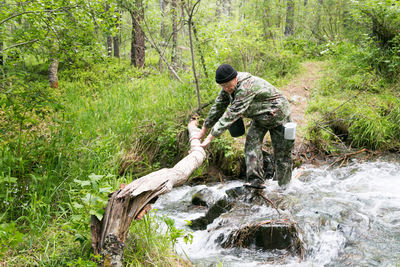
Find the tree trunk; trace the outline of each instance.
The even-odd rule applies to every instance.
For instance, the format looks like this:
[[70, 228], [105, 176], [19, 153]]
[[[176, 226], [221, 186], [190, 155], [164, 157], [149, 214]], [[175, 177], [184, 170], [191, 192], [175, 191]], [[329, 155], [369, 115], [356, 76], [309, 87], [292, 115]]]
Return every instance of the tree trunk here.
[[177, 63], [177, 45], [178, 39], [177, 20], [177, 10], [178, 6], [177, 4], [177, 0], [173, 0], [171, 1], [172, 7], [171, 13], [172, 15], [172, 46], [171, 63], [173, 67], [176, 67]]
[[221, 5], [222, 7], [222, 0], [217, 0], [216, 2], [215, 13], [215, 17], [216, 21], [219, 21], [221, 17], [222, 10]]
[[188, 24], [189, 30], [188, 28], [189, 35], [190, 47], [192, 63], [192, 68], [196, 86], [196, 90], [198, 103], [198, 108], [199, 110], [201, 106], [200, 93], [200, 89], [196, 71], [195, 63], [194, 52], [192, 36], [192, 23], [193, 13], [196, 6], [197, 5], [199, 4], [201, 0], [197, 0], [197, 1], [193, 6], [190, 12], [188, 11], [187, 10], [189, 18], [188, 19]]
[[4, 41], [0, 40], [0, 65], [4, 65], [4, 61], [3, 50], [3, 42]]
[[120, 58], [119, 47], [119, 40], [118, 35], [117, 35], [113, 37], [113, 43], [114, 53], [114, 57], [119, 58]]
[[117, 32], [116, 36], [113, 37], [113, 43], [114, 53], [114, 57], [119, 58], [120, 58], [119, 39], [118, 34], [120, 30], [120, 26], [119, 22], [120, 20], [120, 16], [118, 14], [118, 10], [115, 10], [115, 12], [118, 17], [116, 24]]
[[[143, 213], [149, 210], [149, 204], [154, 202], [159, 195], [169, 192], [175, 186], [182, 185], [189, 177], [205, 160], [206, 154], [203, 148], [199, 147], [200, 140], [194, 139], [190, 142], [191, 150], [188, 155], [179, 162], [172, 168], [165, 168], [142, 177], [134, 181], [122, 188], [116, 191], [111, 195], [102, 220], [98, 221], [96, 217], [92, 216], [91, 220], [92, 244], [94, 251], [103, 255], [103, 266], [122, 266], [124, 245], [132, 220], [141, 218]], [[191, 120], [188, 125], [189, 139], [200, 132], [196, 120]]]
[[134, 65], [135, 67], [142, 68], [145, 63], [145, 51], [144, 34], [140, 25], [144, 18], [143, 4], [141, 0], [136, 0], [136, 6], [135, 10], [130, 12], [132, 17], [132, 30], [131, 53], [131, 65]]
[[286, 17], [285, 32], [284, 31], [285, 36], [288, 36], [293, 35], [294, 21], [294, 0], [288, 0], [287, 3]]
[[204, 74], [205, 77], [208, 78], [208, 75], [205, 60], [200, 44], [200, 43], [197, 32], [197, 28], [195, 26], [194, 22], [192, 21], [193, 34], [194, 34], [196, 41], [196, 47], [200, 54], [200, 58]]
[[[164, 0], [159, 0], [160, 10], [161, 14], [160, 31], [161, 42], [165, 42], [165, 26], [164, 19], [165, 13], [164, 8], [165, 10], [165, 5]], [[159, 69], [161, 72], [162, 68], [162, 61], [163, 61], [161, 56], [159, 56]]]
[[[111, 35], [107, 35], [107, 53], [108, 57], [111, 57], [112, 55], [112, 37]], [[106, 4], [105, 7], [105, 11], [108, 12], [110, 8], [109, 4]]]
[[107, 53], [109, 57], [112, 57], [112, 48], [113, 50], [112, 43], [112, 36], [108, 35], [107, 38]]
[[58, 59], [52, 59], [50, 65], [48, 69], [48, 74], [50, 86], [53, 88], [58, 88], [58, 67], [59, 63]]
[[229, 16], [227, 17], [231, 17], [232, 13], [231, 8], [231, 0], [222, 0], [223, 11], [222, 11], [224, 15]]

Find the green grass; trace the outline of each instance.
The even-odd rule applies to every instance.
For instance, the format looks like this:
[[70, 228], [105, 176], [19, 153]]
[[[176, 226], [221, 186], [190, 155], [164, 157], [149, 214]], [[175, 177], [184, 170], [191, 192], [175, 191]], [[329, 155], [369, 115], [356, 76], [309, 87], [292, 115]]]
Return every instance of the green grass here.
[[349, 148], [365, 148], [374, 150], [400, 151], [399, 120], [400, 103], [397, 90], [399, 84], [388, 81], [366, 65], [356, 65], [359, 61], [354, 61], [357, 51], [347, 51], [346, 57], [337, 57], [331, 60], [325, 74], [318, 87], [313, 92], [310, 104], [307, 111], [310, 122], [308, 129], [308, 138], [322, 150], [328, 153], [336, 152], [338, 145], [345, 145]]
[[[0, 195], [3, 204], [0, 210], [0, 221], [3, 225], [4, 233], [12, 232], [21, 233], [22, 237], [15, 241], [12, 249], [4, 253], [0, 261], [12, 265], [23, 265], [30, 264], [52, 266], [57, 266], [76, 261], [81, 262], [90, 258], [90, 235], [88, 227], [89, 214], [101, 215], [101, 211], [107, 200], [107, 194], [117, 188], [121, 182], [129, 183], [134, 177], [128, 174], [137, 172], [136, 168], [129, 168], [126, 176], [119, 176], [121, 161], [128, 152], [138, 154], [138, 158], [147, 169], [160, 168], [164, 157], [176, 150], [175, 134], [182, 130], [181, 126], [191, 109], [192, 102], [189, 98], [193, 91], [189, 85], [176, 82], [167, 75], [156, 75], [147, 69], [139, 71], [131, 67], [126, 63], [110, 62], [106, 64], [99, 64], [86, 69], [76, 69], [60, 71], [60, 91], [46, 88], [46, 77], [31, 87], [21, 87], [21, 93], [10, 94], [4, 101], [6, 111], [11, 111], [7, 126], [15, 126], [16, 130], [12, 136], [4, 129], [0, 144], [0, 182], [1, 186]], [[45, 89], [55, 93], [51, 104], [44, 106], [23, 104], [36, 92]], [[32, 120], [35, 110], [41, 108], [45, 109], [45, 114]], [[0, 235], [1, 242], [7, 242], [8, 236]], [[17, 112], [29, 114], [16, 119]], [[58, 226], [64, 226], [70, 231], [65, 231]]]

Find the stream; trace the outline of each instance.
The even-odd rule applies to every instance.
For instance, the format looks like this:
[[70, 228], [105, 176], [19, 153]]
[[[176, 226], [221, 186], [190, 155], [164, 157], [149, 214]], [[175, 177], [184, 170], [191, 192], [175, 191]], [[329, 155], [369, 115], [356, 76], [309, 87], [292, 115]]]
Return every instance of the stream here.
[[[269, 205], [253, 205], [240, 204], [230, 211], [222, 214], [203, 230], [193, 231], [187, 226], [188, 222], [204, 215], [208, 209], [190, 204], [192, 195], [206, 187], [214, 199], [224, 197], [226, 190], [242, 186], [244, 181], [227, 181], [223, 184], [184, 186], [173, 189], [170, 193], [161, 196], [153, 206], [159, 215], [165, 215], [175, 220], [176, 227], [192, 233], [194, 242], [186, 244], [182, 239], [177, 242], [176, 249], [181, 256], [188, 259], [197, 266], [258, 266], [400, 266], [400, 159], [396, 154], [372, 161], [366, 162], [353, 161], [345, 167], [313, 166], [304, 166], [294, 170], [292, 182], [285, 188], [280, 188], [276, 181], [268, 181], [267, 187], [264, 191], [269, 198], [274, 201], [281, 214]], [[283, 250], [264, 250], [252, 248], [222, 248], [219, 240], [241, 226], [251, 223], [267, 220], [276, 217], [281, 218], [290, 218], [296, 222], [303, 245], [303, 260], [297, 255], [292, 255]]]

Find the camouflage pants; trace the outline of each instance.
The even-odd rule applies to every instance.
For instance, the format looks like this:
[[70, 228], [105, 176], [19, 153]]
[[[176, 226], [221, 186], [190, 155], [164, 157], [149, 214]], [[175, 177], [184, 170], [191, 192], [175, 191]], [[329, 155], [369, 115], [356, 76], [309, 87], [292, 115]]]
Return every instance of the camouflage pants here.
[[292, 150], [294, 146], [294, 140], [288, 140], [284, 139], [284, 126], [280, 125], [277, 126], [268, 124], [262, 121], [253, 120], [246, 136], [245, 150], [246, 172], [246, 177], [249, 182], [264, 183], [263, 158], [262, 149], [263, 139], [268, 130], [270, 133], [274, 154], [275, 173], [274, 180], [278, 180], [279, 186], [286, 184], [290, 181], [292, 174]]

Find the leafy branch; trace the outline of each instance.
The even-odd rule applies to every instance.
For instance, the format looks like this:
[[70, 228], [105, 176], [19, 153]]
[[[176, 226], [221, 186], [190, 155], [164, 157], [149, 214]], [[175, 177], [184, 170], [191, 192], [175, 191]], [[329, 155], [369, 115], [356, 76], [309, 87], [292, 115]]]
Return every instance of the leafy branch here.
[[35, 14], [48, 13], [65, 12], [68, 10], [73, 9], [78, 7], [80, 6], [75, 6], [71, 7], [64, 7], [56, 9], [48, 10], [27, 11], [14, 14], [0, 21], [0, 25], [1, 25], [10, 20], [16, 17], [21, 16], [27, 14]]

